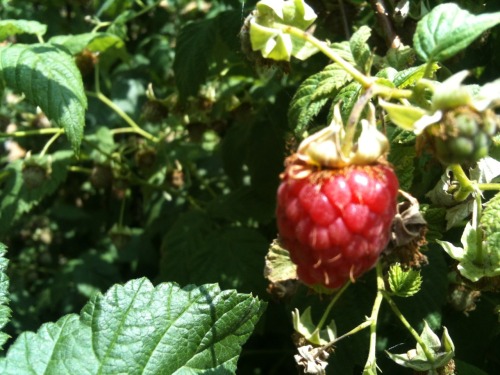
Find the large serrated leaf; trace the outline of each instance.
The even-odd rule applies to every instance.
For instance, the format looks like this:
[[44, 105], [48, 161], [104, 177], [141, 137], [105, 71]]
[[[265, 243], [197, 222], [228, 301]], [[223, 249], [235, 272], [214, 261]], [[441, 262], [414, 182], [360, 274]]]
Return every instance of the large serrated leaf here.
[[322, 98], [332, 98], [339, 89], [348, 82], [352, 80], [351, 76], [343, 69], [337, 64], [333, 63], [325, 67], [324, 70], [318, 73], [319, 83], [313, 93], [311, 99], [312, 101], [319, 100]]
[[45, 374], [176, 374], [211, 372], [224, 373], [234, 373], [242, 345], [249, 337], [266, 304], [249, 295], [239, 294], [233, 290], [223, 291], [215, 284], [181, 287], [172, 283], [164, 283], [154, 287], [146, 278], [131, 281], [124, 285], [115, 285], [104, 295], [96, 294], [81, 311], [80, 317], [74, 314], [65, 316], [55, 323], [44, 324], [37, 333], [23, 333], [10, 348], [5, 358], [0, 359], [0, 372], [6, 375]]
[[87, 107], [87, 101], [80, 72], [76, 66], [72, 56], [61, 49], [54, 46], [39, 44], [29, 45], [15, 44], [0, 48], [0, 77], [1, 83], [26, 96], [27, 100], [41, 108], [48, 117], [64, 129], [74, 151], [78, 153], [82, 139], [85, 120], [85, 111]]
[[347, 73], [337, 64], [334, 63], [327, 66], [321, 71], [307, 78], [300, 86], [296, 92], [290, 104], [288, 115], [290, 125], [297, 135], [301, 135], [307, 128], [312, 119], [316, 116], [329, 99], [332, 99], [345, 84], [352, 80], [351, 76]]
[[47, 26], [36, 21], [18, 20], [9, 19], [7, 20], [0, 20], [0, 42], [6, 39], [10, 36], [18, 34], [34, 34], [40, 36], [44, 35], [47, 30]]
[[176, 84], [181, 98], [185, 99], [189, 96], [197, 93], [200, 86], [205, 80], [207, 76], [209, 68], [209, 60], [215, 43], [217, 27], [218, 23], [216, 18], [197, 21], [187, 24], [181, 30], [176, 43], [175, 57], [173, 67], [176, 79]]
[[[488, 252], [498, 252], [500, 248], [498, 247], [499, 243], [500, 235], [500, 223], [499, 219], [500, 215], [500, 193], [497, 193], [493, 198], [488, 201], [482, 215], [480, 219], [480, 226], [484, 233], [484, 238], [483, 247], [484, 251]], [[498, 266], [500, 269], [500, 264]]]
[[[0, 243], [0, 330], [3, 329], [8, 322], [10, 318], [11, 311], [8, 306], [9, 302], [9, 279], [6, 274], [8, 262], [8, 260], [4, 257], [6, 252], [6, 248], [4, 244]], [[9, 336], [5, 333], [0, 331], [0, 351]]]
[[393, 144], [390, 151], [388, 159], [390, 163], [394, 165], [401, 189], [407, 191], [411, 189], [413, 183], [414, 173], [415, 169], [414, 162], [416, 155], [415, 147], [410, 145]]
[[428, 61], [444, 61], [467, 47], [478, 37], [485, 31], [500, 23], [500, 12], [478, 15], [474, 15], [452, 3], [438, 5], [428, 14], [419, 21], [413, 40], [415, 50], [421, 59]]
[[[399, 72], [395, 75], [393, 83], [396, 87], [401, 88], [405, 88], [409, 86], [413, 86], [417, 81], [424, 77], [426, 72], [427, 64], [425, 64], [418, 66], [409, 68]], [[431, 72], [433, 73], [439, 69], [439, 65], [435, 63], [432, 64], [432, 68]]]
[[362, 87], [359, 83], [355, 82], [351, 82], [351, 83], [341, 89], [334, 99], [333, 104], [341, 102], [341, 113], [344, 124], [347, 122], [350, 114], [355, 104], [358, 99], [362, 89]]
[[73, 153], [68, 150], [55, 152], [54, 154], [47, 156], [47, 162], [50, 166], [51, 172], [41, 186], [35, 189], [28, 188], [23, 182], [22, 169], [24, 163], [20, 160], [12, 162], [7, 166], [6, 171], [9, 175], [0, 193], [0, 234], [7, 232], [12, 224], [20, 217], [31, 210], [35, 206], [44, 198], [54, 193], [67, 176], [67, 167], [73, 160]]
[[371, 35], [371, 29], [367, 26], [361, 26], [352, 36], [350, 40], [350, 48], [355, 61], [357, 65], [363, 72], [367, 73], [370, 67], [370, 62], [372, 54], [368, 45], [367, 42]]

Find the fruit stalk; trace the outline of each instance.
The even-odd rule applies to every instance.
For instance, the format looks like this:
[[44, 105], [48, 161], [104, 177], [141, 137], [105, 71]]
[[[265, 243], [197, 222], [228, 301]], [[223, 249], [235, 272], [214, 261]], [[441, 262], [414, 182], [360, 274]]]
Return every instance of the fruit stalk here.
[[335, 295], [330, 302], [324, 312], [315, 330], [311, 336], [318, 335], [321, 330], [326, 322], [331, 310], [340, 297], [348, 287], [350, 284], [350, 282], [347, 282]]
[[397, 89], [382, 85], [376, 83], [376, 78], [366, 76], [345, 60], [332, 49], [328, 47], [326, 43], [316, 38], [312, 35], [298, 28], [291, 26], [285, 26], [277, 23], [275, 27], [286, 33], [301, 39], [311, 44], [320, 50], [327, 57], [338, 64], [343, 69], [353, 77], [353, 79], [362, 85], [366, 89], [373, 87], [374, 95], [379, 95], [395, 99], [410, 98], [413, 93], [411, 90]]
[[429, 363], [434, 363], [434, 357], [432, 353], [414, 328], [410, 324], [404, 316], [399, 309], [396, 304], [387, 292], [387, 291], [383, 290], [382, 294], [384, 298], [394, 313], [396, 315], [421, 347]]
[[376, 266], [377, 288], [377, 293], [374, 302], [369, 320], [371, 322], [370, 327], [370, 335], [369, 352], [366, 363], [364, 369], [365, 372], [376, 370], [376, 348], [377, 334], [376, 334], [378, 315], [383, 299], [383, 295], [382, 293], [385, 289], [385, 285], [382, 273], [382, 268], [379, 262]]

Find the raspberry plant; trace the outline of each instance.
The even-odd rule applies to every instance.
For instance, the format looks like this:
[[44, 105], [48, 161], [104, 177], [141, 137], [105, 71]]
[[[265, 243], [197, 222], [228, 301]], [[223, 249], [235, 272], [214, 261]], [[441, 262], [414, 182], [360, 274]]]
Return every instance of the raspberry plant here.
[[499, 213], [500, 167], [498, 58], [500, 11], [498, 1], [363, 1], [273, 0], [251, 1], [35, 1], [2, 0], [0, 4], [0, 136], [3, 147], [0, 169], [0, 314], [1, 374], [70, 374], [289, 373], [484, 374], [499, 373]]

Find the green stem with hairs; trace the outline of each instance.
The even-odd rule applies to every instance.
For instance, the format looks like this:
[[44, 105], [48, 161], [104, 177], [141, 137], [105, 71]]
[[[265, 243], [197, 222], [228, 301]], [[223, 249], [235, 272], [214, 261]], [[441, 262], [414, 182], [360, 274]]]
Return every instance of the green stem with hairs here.
[[92, 93], [94, 92], [87, 92], [87, 95], [96, 97], [110, 108], [116, 113], [129, 125], [132, 130], [131, 132], [138, 134], [151, 141], [155, 143], [159, 142], [159, 139], [141, 128], [139, 126], [135, 121], [118, 106], [112, 101], [100, 92]]
[[56, 134], [60, 132], [64, 132], [64, 129], [60, 128], [45, 128], [43, 129], [29, 130], [10, 132], [12, 133], [1, 133], [0, 131], [0, 138], [18, 138], [30, 136], [35, 135], [39, 135]]
[[40, 153], [40, 157], [43, 157], [47, 152], [50, 147], [57, 139], [58, 137], [64, 133], [64, 129], [61, 128], [60, 130], [53, 135], [45, 145], [41, 152]]
[[483, 252], [482, 239], [483, 241], [481, 230], [479, 227], [479, 221], [481, 217], [482, 213], [482, 199], [481, 194], [475, 194], [475, 206], [473, 211], [472, 224], [473, 227], [476, 232], [476, 255], [474, 261], [477, 265], [484, 265], [484, 256]]
[[366, 89], [371, 87], [375, 95], [383, 96], [387, 98], [393, 98], [397, 99], [408, 98], [412, 97], [412, 91], [408, 90], [392, 88], [384, 85], [376, 84], [376, 77], [370, 77], [365, 75], [344, 59], [324, 42], [316, 38], [312, 35], [296, 27], [279, 24], [274, 24], [275, 27], [286, 33], [301, 39], [311, 44], [320, 50], [324, 55], [335, 62], [344, 70], [353, 77], [353, 79], [362, 85]]
[[106, 105], [116, 113], [127, 123], [134, 133], [138, 134], [151, 141], [155, 143], [159, 142], [159, 139], [141, 128], [134, 120], [117, 105], [111, 100], [102, 93], [100, 88], [99, 69], [99, 64], [96, 64], [95, 67], [94, 77], [95, 85], [95, 92], [87, 92], [87, 95], [95, 97]]
[[370, 324], [370, 335], [369, 352], [366, 363], [364, 368], [364, 372], [372, 371], [372, 372], [376, 373], [376, 346], [377, 334], [376, 332], [378, 316], [383, 298], [383, 291], [385, 291], [385, 285], [382, 272], [382, 267], [379, 261], [376, 266], [376, 275], [377, 293], [374, 302], [369, 320]]
[[330, 302], [323, 314], [320, 321], [311, 336], [313, 336], [319, 333], [325, 324], [329, 315], [331, 310], [340, 297], [345, 291], [351, 283], [349, 280], [338, 292], [337, 292]]
[[465, 173], [462, 167], [458, 164], [452, 164], [448, 167], [453, 173], [455, 178], [459, 183], [460, 186], [458, 191], [454, 193], [454, 199], [459, 202], [466, 200], [469, 196], [474, 190], [474, 185]]
[[432, 364], [434, 363], [434, 357], [432, 353], [414, 328], [410, 324], [406, 319], [399, 309], [396, 304], [388, 293], [384, 290], [382, 294], [384, 298], [394, 313], [396, 315], [421, 347], [424, 353], [427, 360]]
[[67, 169], [71, 172], [80, 173], [84, 174], [89, 175], [92, 173], [92, 169], [78, 166], [68, 166]]
[[482, 191], [493, 191], [500, 190], [500, 183], [482, 183], [477, 185], [478, 189]]

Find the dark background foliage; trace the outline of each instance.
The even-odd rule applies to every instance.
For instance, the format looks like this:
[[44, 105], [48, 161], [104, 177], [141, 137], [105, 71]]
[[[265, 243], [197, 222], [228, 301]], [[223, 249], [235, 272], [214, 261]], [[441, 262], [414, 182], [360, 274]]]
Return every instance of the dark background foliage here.
[[[98, 59], [100, 89], [143, 128], [163, 141], [154, 143], [138, 135], [119, 131], [126, 125], [120, 117], [91, 94], [80, 158], [71, 157], [69, 142], [62, 137], [49, 149], [52, 156], [50, 181], [39, 190], [23, 190], [20, 172], [24, 167], [11, 148], [0, 155], [2, 170], [16, 170], [7, 177], [1, 171], [0, 240], [9, 247], [12, 320], [6, 331], [15, 339], [21, 331], [37, 329], [43, 322], [52, 321], [69, 312], [78, 312], [92, 293], [143, 275], [156, 282], [175, 281], [182, 285], [218, 282], [223, 289], [232, 288], [270, 300], [268, 309], [242, 353], [238, 366], [240, 374], [294, 374], [291, 309], [311, 305], [317, 318], [327, 304], [301, 286], [293, 298], [280, 302], [268, 294], [263, 276], [264, 256], [277, 231], [274, 221], [275, 194], [284, 159], [298, 143], [287, 115], [289, 104], [300, 82], [326, 65], [326, 59], [318, 55], [304, 62], [294, 61], [287, 69], [253, 65], [242, 52], [238, 35], [243, 21], [256, 2], [224, 1], [143, 1], [141, 6], [135, 1], [50, 0], [29, 2], [1, 0], [0, 18], [36, 20], [49, 26], [45, 41], [54, 36], [85, 33], [97, 26], [125, 41], [97, 56], [85, 50], [76, 57], [88, 93], [96, 92], [95, 63]], [[460, 374], [492, 374], [500, 371], [500, 349], [498, 316], [492, 311], [499, 302], [498, 296], [484, 291], [474, 310], [465, 315], [457, 300], [450, 301], [452, 288], [447, 275], [452, 262], [432, 240], [443, 235], [450, 241], [458, 241], [461, 231], [444, 231], [444, 216], [438, 207], [431, 207], [428, 220], [433, 237], [425, 250], [431, 264], [422, 270], [424, 279], [423, 290], [413, 298], [397, 301], [412, 324], [421, 330], [423, 318], [435, 329], [446, 325], [457, 348], [457, 364]], [[369, 42], [379, 55], [385, 52], [384, 34], [369, 2], [356, 0], [332, 1], [310, 1], [319, 16], [316, 35], [334, 41], [346, 40], [358, 26], [367, 25], [375, 29]], [[482, 36], [480, 40], [459, 56], [446, 63], [440, 74], [472, 68], [476, 82], [487, 82], [498, 77], [500, 30], [496, 28]], [[369, 314], [374, 296], [374, 276], [372, 272], [358, 281], [341, 299], [332, 312], [341, 333], [353, 328]], [[425, 194], [434, 187], [444, 170], [426, 154], [417, 156], [411, 144], [396, 150], [393, 157], [405, 161], [412, 175], [404, 175], [406, 187], [424, 204], [431, 204]], [[383, 351], [405, 352], [414, 346], [413, 340], [384, 306], [379, 322], [379, 365], [386, 374], [412, 373], [389, 362]], [[49, 121], [32, 106], [13, 97], [11, 92], [5, 89], [0, 108], [0, 132], [15, 124], [17, 130], [43, 129]], [[368, 336], [365, 331], [339, 343], [328, 369], [337, 374], [361, 373], [367, 353]], [[40, 153], [49, 136], [15, 138], [16, 149]], [[472, 12], [500, 11], [500, 2], [455, 1]], [[409, 18], [395, 29], [409, 45], [417, 18]], [[35, 37], [20, 35], [10, 40], [19, 43], [36, 43]], [[327, 113], [320, 113], [311, 127], [324, 125]], [[147, 97], [149, 83], [157, 100]], [[434, 6], [441, 1], [414, 1]]]

